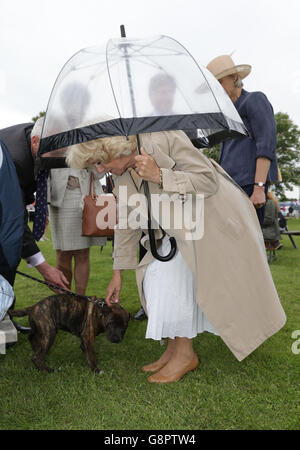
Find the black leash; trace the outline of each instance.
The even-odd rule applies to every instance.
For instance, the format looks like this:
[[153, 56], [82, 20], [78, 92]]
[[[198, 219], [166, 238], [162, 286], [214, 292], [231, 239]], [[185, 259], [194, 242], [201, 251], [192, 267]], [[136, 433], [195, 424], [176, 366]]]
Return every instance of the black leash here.
[[106, 304], [107, 303], [103, 300], [99, 299], [95, 300], [87, 296], [79, 294], [77, 294], [65, 289], [36, 278], [24, 273], [20, 272], [21, 271], [16, 271], [16, 273], [40, 283], [45, 285], [49, 287], [63, 292], [67, 294], [75, 297], [84, 299], [87, 301], [98, 305], [98, 306], [103, 308]]

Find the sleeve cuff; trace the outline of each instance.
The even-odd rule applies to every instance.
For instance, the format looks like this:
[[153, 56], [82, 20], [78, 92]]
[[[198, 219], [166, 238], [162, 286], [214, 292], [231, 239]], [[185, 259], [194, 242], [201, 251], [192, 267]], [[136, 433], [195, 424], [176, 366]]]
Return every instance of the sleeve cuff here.
[[25, 260], [29, 268], [35, 267], [39, 265], [44, 262], [45, 262], [45, 258], [43, 256], [41, 252], [39, 252], [29, 257], [25, 258]]
[[256, 155], [256, 159], [261, 158], [265, 158], [271, 161], [271, 162], [275, 159], [271, 157], [269, 153], [268, 155], [262, 153], [262, 154], [257, 153]]

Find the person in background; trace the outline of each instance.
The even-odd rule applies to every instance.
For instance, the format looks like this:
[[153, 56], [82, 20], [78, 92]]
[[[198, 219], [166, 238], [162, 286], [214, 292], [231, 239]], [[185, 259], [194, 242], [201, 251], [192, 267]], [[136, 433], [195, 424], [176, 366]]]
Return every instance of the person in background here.
[[174, 114], [173, 108], [176, 90], [176, 83], [174, 78], [170, 75], [166, 73], [159, 72], [150, 79], [149, 86], [149, 96], [153, 109], [151, 113], [152, 116], [158, 116]]
[[[69, 288], [68, 281], [62, 272], [56, 268], [51, 266], [45, 259], [37, 244], [34, 236], [28, 225], [28, 212], [25, 206], [33, 203], [36, 189], [36, 182], [34, 170], [35, 159], [38, 151], [42, 128], [40, 119], [38, 119], [35, 124], [31, 123], [25, 123], [16, 125], [0, 130], [0, 138], [5, 145], [13, 161], [15, 166], [22, 195], [24, 219], [23, 222], [23, 241], [22, 245], [21, 256], [27, 263], [29, 267], [34, 267], [43, 277], [45, 281], [49, 283], [65, 289]], [[18, 263], [10, 275], [10, 283], [13, 287]], [[16, 328], [22, 332], [29, 332], [30, 329], [16, 324]]]
[[283, 246], [280, 242], [281, 238], [280, 229], [278, 218], [278, 213], [280, 212], [280, 208], [278, 200], [275, 197], [272, 191], [268, 191], [267, 196], [267, 200], [265, 208], [265, 212], [263, 226], [262, 230], [264, 239], [267, 245], [271, 244], [274, 250], [278, 250]]
[[[82, 295], [86, 292], [90, 271], [90, 246], [104, 246], [107, 238], [82, 236], [82, 215], [83, 197], [89, 193], [90, 185], [91, 170], [83, 169], [60, 168], [51, 170], [48, 179], [48, 193], [47, 197], [49, 208], [49, 214], [53, 248], [56, 250], [56, 267], [64, 273], [71, 287], [73, 277], [75, 282], [75, 292]], [[84, 120], [91, 101], [91, 96], [88, 89], [82, 84], [78, 82], [73, 82], [66, 85], [60, 94], [60, 103], [63, 113], [58, 122], [58, 127], [72, 130], [79, 126]], [[104, 175], [100, 175], [93, 169], [96, 195], [104, 192], [100, 180]]]
[[[90, 179], [91, 170], [81, 169], [62, 168], [58, 169], [51, 169], [48, 179], [48, 197], [50, 224], [53, 248], [56, 250], [56, 267], [63, 272], [71, 287], [73, 276], [75, 283], [75, 292], [84, 295], [87, 287], [90, 271], [90, 247], [95, 246], [104, 246], [106, 243], [106, 238], [100, 237], [92, 237], [82, 236], [82, 207], [83, 197], [89, 193]], [[104, 193], [99, 179], [105, 174], [100, 175], [94, 170], [95, 193], [98, 194]], [[72, 263], [74, 259], [74, 268], [72, 268]]]
[[278, 178], [278, 171], [276, 153], [276, 125], [272, 106], [264, 93], [260, 92], [248, 92], [243, 89], [243, 79], [248, 76], [251, 70], [251, 65], [235, 65], [230, 55], [222, 55], [215, 58], [207, 64], [207, 69], [215, 76], [230, 97], [242, 119], [249, 133], [248, 137], [226, 141], [221, 144], [219, 162], [222, 167], [242, 188], [250, 198], [256, 209], [261, 228], [263, 224], [264, 210], [269, 181], [276, 182]]

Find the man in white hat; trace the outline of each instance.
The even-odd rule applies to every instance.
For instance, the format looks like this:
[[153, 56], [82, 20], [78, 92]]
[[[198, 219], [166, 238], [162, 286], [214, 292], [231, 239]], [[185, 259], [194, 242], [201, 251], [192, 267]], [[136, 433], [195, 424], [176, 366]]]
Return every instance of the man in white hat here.
[[245, 64], [235, 65], [230, 55], [223, 55], [215, 58], [207, 65], [207, 69], [215, 76], [230, 97], [241, 117], [249, 133], [249, 137], [238, 139], [233, 139], [222, 143], [220, 150], [220, 164], [227, 172], [244, 190], [249, 196], [257, 211], [258, 218], [262, 227], [267, 188], [270, 181], [278, 181], [278, 173], [276, 153], [276, 126], [272, 106], [263, 92], [248, 92], [244, 90], [242, 80], [250, 74], [252, 66]]

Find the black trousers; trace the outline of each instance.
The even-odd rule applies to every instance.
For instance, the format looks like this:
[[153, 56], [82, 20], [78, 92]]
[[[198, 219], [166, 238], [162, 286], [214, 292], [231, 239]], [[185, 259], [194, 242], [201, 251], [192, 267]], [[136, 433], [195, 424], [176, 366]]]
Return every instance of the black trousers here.
[[[256, 209], [257, 216], [260, 223], [261, 229], [263, 226], [263, 224], [265, 212], [265, 206]], [[250, 198], [252, 194], [254, 189], [254, 185], [252, 183], [251, 185], [241, 186], [242, 188]], [[266, 183], [265, 190], [265, 194], [267, 199], [268, 186], [268, 183]]]

